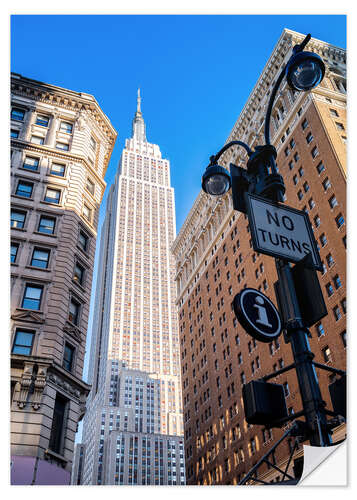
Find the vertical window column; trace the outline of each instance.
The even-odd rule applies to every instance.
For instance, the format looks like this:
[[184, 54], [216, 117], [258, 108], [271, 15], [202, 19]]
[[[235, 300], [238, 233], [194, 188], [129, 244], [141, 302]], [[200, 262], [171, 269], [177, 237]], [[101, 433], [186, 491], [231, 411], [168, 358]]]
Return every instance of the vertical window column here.
[[54, 147], [55, 146], [56, 134], [58, 127], [58, 113], [53, 113], [52, 117], [51, 115], [50, 123], [48, 131], [45, 142], [46, 145], [50, 147]]
[[34, 107], [29, 107], [25, 115], [25, 117], [20, 135], [20, 139], [22, 139], [28, 141], [30, 140], [32, 125], [34, 124], [36, 116], [35, 109]]

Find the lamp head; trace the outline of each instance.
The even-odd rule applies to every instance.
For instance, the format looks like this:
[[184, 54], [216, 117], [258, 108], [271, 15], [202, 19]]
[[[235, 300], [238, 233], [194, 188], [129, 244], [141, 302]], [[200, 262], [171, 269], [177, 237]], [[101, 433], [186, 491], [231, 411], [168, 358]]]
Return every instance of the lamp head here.
[[207, 167], [202, 177], [202, 189], [208, 194], [214, 196], [222, 196], [230, 189], [231, 185], [231, 179], [229, 174], [226, 169], [216, 164]]
[[289, 86], [293, 89], [299, 91], [305, 91], [310, 90], [318, 85], [323, 79], [325, 72], [325, 66], [321, 58], [313, 52], [302, 51], [294, 54], [292, 56], [288, 62], [286, 68], [286, 75]]

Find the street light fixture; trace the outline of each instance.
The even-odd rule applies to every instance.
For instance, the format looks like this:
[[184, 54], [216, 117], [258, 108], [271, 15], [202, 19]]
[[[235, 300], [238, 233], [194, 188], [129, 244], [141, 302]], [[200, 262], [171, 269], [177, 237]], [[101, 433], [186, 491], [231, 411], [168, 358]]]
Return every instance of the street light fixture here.
[[[277, 168], [275, 161], [277, 154], [275, 147], [270, 143], [270, 119], [277, 92], [285, 76], [290, 87], [297, 91], [307, 91], [315, 87], [322, 81], [325, 71], [324, 63], [317, 54], [302, 51], [312, 36], [308, 34], [302, 43], [293, 47], [293, 53], [279, 75], [270, 96], [265, 119], [265, 145], [256, 146], [253, 152], [248, 145], [241, 141], [230, 141], [215, 155], [210, 158], [210, 162], [202, 178], [202, 188], [209, 195], [222, 196], [232, 187], [233, 208], [247, 214], [246, 194], [255, 195], [275, 203], [283, 201], [285, 189], [284, 181]], [[295, 368], [299, 385], [303, 409], [300, 414], [305, 416], [306, 422], [303, 426], [305, 430], [305, 436], [309, 437], [311, 446], [327, 446], [331, 444], [331, 425], [327, 422], [326, 415], [334, 415], [331, 411], [325, 409], [326, 403], [323, 401], [315, 369], [317, 367], [341, 375], [342, 371], [313, 362], [314, 356], [310, 349], [308, 341], [309, 331], [303, 319], [294, 283], [290, 261], [275, 258], [281, 295], [285, 301], [288, 319], [285, 324], [285, 341], [291, 343], [294, 363], [274, 374], [264, 376], [266, 380], [284, 371]], [[248, 155], [247, 169], [230, 164], [230, 176], [226, 169], [218, 165], [219, 158], [225, 151], [235, 145], [243, 147]], [[290, 416], [286, 420], [296, 418]]]
[[323, 62], [317, 54], [310, 52], [298, 52], [291, 57], [286, 68], [286, 76], [289, 86], [293, 89], [299, 91], [307, 91], [317, 86], [323, 79], [325, 71], [325, 67]]
[[213, 165], [209, 165], [206, 170], [202, 177], [202, 187], [207, 194], [214, 196], [223, 196], [231, 187], [231, 180], [230, 176], [225, 168], [218, 165], [217, 163]]

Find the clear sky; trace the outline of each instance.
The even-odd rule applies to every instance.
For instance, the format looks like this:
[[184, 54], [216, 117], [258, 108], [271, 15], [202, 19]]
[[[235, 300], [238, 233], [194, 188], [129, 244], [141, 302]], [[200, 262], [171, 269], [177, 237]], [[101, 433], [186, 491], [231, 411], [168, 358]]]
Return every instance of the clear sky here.
[[[163, 156], [171, 161], [171, 181], [175, 191], [177, 227], [178, 232], [199, 192], [201, 175], [211, 155], [218, 151], [225, 141], [284, 28], [295, 30], [341, 47], [346, 47], [346, 17], [340, 15], [103, 15], [17, 15], [11, 17], [11, 70], [24, 76], [77, 91], [93, 94], [119, 134], [106, 175], [106, 181], [109, 186], [113, 181], [125, 139], [131, 135], [131, 123], [135, 112], [137, 87], [141, 88], [143, 115], [146, 123], [148, 141], [160, 145]], [[101, 222], [105, 209], [106, 193], [101, 208]]]

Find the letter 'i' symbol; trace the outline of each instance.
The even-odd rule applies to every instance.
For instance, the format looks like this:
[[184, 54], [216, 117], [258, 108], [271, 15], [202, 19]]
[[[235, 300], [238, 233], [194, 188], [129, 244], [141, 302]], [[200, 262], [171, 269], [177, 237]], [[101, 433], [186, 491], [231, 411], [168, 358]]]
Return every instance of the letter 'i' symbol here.
[[263, 304], [264, 304], [264, 300], [262, 297], [258, 296], [255, 299], [256, 304], [253, 305], [253, 307], [257, 308], [258, 312], [258, 319], [255, 321], [265, 326], [272, 327], [268, 320], [266, 309]]

